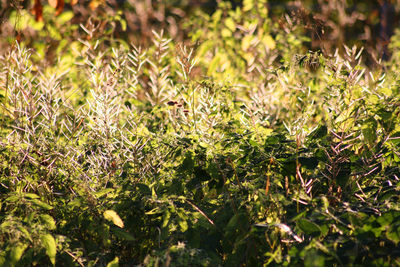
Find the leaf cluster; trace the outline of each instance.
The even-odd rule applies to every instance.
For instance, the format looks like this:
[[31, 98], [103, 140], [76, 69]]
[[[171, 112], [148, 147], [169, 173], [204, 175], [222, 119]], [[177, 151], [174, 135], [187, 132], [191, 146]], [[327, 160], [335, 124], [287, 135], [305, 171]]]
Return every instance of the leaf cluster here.
[[153, 32], [153, 43], [142, 47], [104, 38], [77, 40], [69, 45], [52, 64], [43, 64], [40, 54], [17, 44], [1, 56], [0, 89], [1, 108], [0, 119], [0, 264], [6, 266], [48, 265], [91, 266], [141, 265], [156, 266], [260, 266], [331, 266], [354, 265], [390, 266], [399, 264], [400, 218], [399, 202], [400, 122], [399, 76], [397, 69], [388, 66], [372, 71], [361, 65], [361, 49], [345, 47], [345, 54], [323, 55], [317, 51], [305, 51], [298, 31], [283, 33], [270, 22], [264, 1], [248, 1], [234, 11], [224, 2], [212, 16], [203, 14], [192, 37], [199, 45], [184, 45], [169, 38], [166, 32]]

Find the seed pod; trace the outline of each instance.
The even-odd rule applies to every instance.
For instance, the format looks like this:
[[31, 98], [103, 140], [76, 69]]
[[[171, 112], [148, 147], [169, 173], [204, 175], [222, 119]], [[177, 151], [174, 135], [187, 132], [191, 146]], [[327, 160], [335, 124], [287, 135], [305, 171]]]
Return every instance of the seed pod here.
[[174, 101], [169, 101], [166, 103], [170, 106], [173, 106], [178, 102]]

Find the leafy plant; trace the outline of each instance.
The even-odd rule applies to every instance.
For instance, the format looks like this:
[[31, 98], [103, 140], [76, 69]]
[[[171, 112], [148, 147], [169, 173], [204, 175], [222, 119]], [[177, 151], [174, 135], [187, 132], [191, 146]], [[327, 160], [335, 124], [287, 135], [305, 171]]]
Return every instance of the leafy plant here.
[[0, 263], [5, 266], [48, 265], [89, 266], [145, 265], [154, 266], [248, 266], [268, 265], [275, 266], [326, 266], [359, 265], [388, 266], [399, 264], [399, 162], [400, 114], [398, 77], [395, 56], [387, 67], [370, 70], [361, 63], [362, 49], [345, 47], [342, 57], [338, 52], [331, 55], [305, 49], [303, 31], [294, 26], [286, 33], [270, 21], [265, 1], [245, 1], [244, 5], [233, 10], [229, 3], [221, 2], [213, 15], [199, 14], [203, 20], [194, 18], [188, 25], [198, 24], [200, 30], [191, 35], [194, 44], [175, 41], [165, 32], [153, 32], [153, 42], [146, 46], [130, 45], [107, 36], [95, 36], [96, 26], [81, 25], [82, 30], [91, 38], [76, 40], [51, 63], [42, 64], [40, 50], [31, 50], [17, 43], [1, 54], [0, 91], [1, 101], [0, 180]]

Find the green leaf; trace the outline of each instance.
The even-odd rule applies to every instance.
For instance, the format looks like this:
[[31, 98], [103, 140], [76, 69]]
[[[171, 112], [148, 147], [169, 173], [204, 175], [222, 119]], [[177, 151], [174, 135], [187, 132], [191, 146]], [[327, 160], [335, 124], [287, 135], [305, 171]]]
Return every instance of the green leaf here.
[[74, 13], [71, 11], [64, 11], [66, 12], [62, 12], [57, 18], [57, 22], [61, 25], [62, 25], [69, 21], [74, 17]]
[[319, 125], [318, 127], [311, 132], [309, 133], [308, 137], [310, 140], [315, 139], [320, 139], [326, 136], [328, 131], [327, 130], [327, 126], [323, 125]]
[[351, 163], [347, 162], [344, 162], [340, 167], [340, 169], [336, 177], [336, 181], [338, 185], [342, 187], [346, 186], [350, 178], [351, 170]]
[[196, 167], [194, 171], [195, 177], [196, 177], [201, 181], [207, 181], [211, 180], [211, 177], [209, 173], [201, 167]]
[[162, 211], [159, 210], [161, 209], [157, 207], [145, 213], [147, 215], [151, 215], [158, 214]]
[[56, 256], [57, 251], [56, 242], [52, 235], [48, 234], [45, 234], [40, 237], [43, 246], [46, 250], [46, 253], [50, 259], [50, 260], [54, 267], [55, 264]]
[[30, 193], [25, 193], [24, 196], [31, 199], [37, 199], [40, 197], [36, 194]]
[[216, 23], [218, 23], [220, 20], [222, 16], [222, 10], [220, 9], [218, 9], [212, 16], [213, 21]]
[[114, 189], [112, 188], [105, 188], [107, 189], [99, 190], [99, 191], [94, 193], [94, 195], [98, 198], [99, 198], [103, 196], [108, 194], [109, 193], [114, 191]]
[[53, 209], [53, 207], [52, 206], [37, 199], [33, 199], [29, 201], [36, 205], [44, 209], [49, 210]]
[[180, 170], [183, 171], [191, 170], [194, 166], [194, 162], [192, 156], [193, 155], [189, 152], [187, 152], [185, 156], [185, 158], [182, 163], [180, 167]]
[[222, 37], [227, 38], [232, 36], [232, 32], [228, 29], [224, 28], [226, 29], [222, 29], [221, 33]]
[[0, 251], [0, 266], [6, 267], [10, 265], [8, 264], [7, 266], [6, 262], [7, 258], [6, 257], [6, 252], [4, 251]]
[[186, 232], [188, 228], [188, 224], [187, 221], [183, 220], [180, 220], [178, 223], [180, 227], [182, 232]]
[[225, 26], [232, 32], [234, 32], [236, 29], [236, 25], [233, 19], [229, 17], [225, 20]]
[[126, 31], [127, 27], [127, 23], [126, 20], [122, 19], [118, 20], [120, 21], [122, 31]]
[[310, 170], [311, 170], [315, 169], [318, 165], [318, 161], [316, 157], [312, 157], [308, 158], [304, 157], [299, 157], [298, 160], [301, 165]]
[[295, 176], [296, 172], [296, 161], [292, 159], [284, 159], [282, 163], [282, 174], [286, 176], [291, 176], [291, 175]]
[[325, 257], [319, 253], [317, 249], [311, 249], [307, 251], [305, 255], [304, 264], [305, 267], [320, 267], [325, 266]]
[[164, 213], [163, 217], [163, 221], [162, 226], [164, 228], [168, 225], [170, 220], [171, 214], [169, 210], [166, 210]]
[[4, 200], [6, 201], [4, 202], [9, 202], [14, 203], [12, 202], [17, 202], [21, 199], [20, 198], [18, 195], [14, 195], [14, 194], [12, 195]]
[[17, 243], [11, 250], [9, 256], [9, 258], [11, 266], [13, 266], [17, 263], [18, 263], [28, 245], [26, 244]]
[[251, 43], [251, 41], [255, 38], [251, 35], [246, 35], [242, 40], [241, 47], [242, 45], [242, 50], [245, 51], [250, 47]]
[[275, 49], [276, 45], [276, 43], [274, 39], [269, 35], [267, 35], [262, 38], [262, 43], [268, 47], [270, 49]]
[[386, 190], [379, 195], [378, 198], [379, 202], [387, 200], [394, 196], [396, 196], [396, 198], [399, 194], [398, 190], [393, 189], [395, 188], [391, 188], [387, 190]]
[[382, 108], [380, 109], [375, 113], [381, 118], [381, 119], [385, 121], [390, 119], [391, 118], [393, 114], [392, 112], [387, 110], [383, 108]]
[[220, 64], [221, 58], [220, 54], [217, 53], [208, 65], [207, 75], [210, 76], [212, 76], [219, 66]]
[[114, 260], [113, 260], [107, 264], [107, 267], [119, 267], [119, 258], [117, 257], [115, 257]]
[[374, 143], [377, 139], [377, 133], [376, 135], [377, 127], [377, 121], [371, 118], [364, 122], [364, 124], [362, 127], [362, 132], [365, 140], [370, 144]]
[[30, 21], [31, 21], [29, 11], [27, 10], [22, 10], [15, 10], [10, 13], [9, 20], [10, 25], [14, 25], [13, 26], [16, 31], [20, 31], [24, 29], [28, 26]]
[[111, 221], [116, 225], [121, 228], [125, 227], [123, 222], [119, 216], [115, 211], [111, 210], [106, 210], [103, 214], [104, 218], [107, 220]]
[[305, 234], [314, 235], [319, 235], [321, 232], [321, 230], [319, 226], [315, 223], [311, 221], [304, 218], [302, 218], [297, 221], [297, 225]]
[[390, 240], [397, 245], [400, 241], [400, 226], [398, 224], [394, 224], [392, 225], [391, 225], [386, 233], [386, 237]]
[[143, 194], [144, 195], [151, 195], [151, 190], [146, 184], [142, 183], [137, 183], [136, 186], [138, 188], [139, 192]]
[[135, 239], [132, 235], [125, 231], [119, 228], [113, 227], [115, 228], [111, 228], [111, 232], [112, 232], [118, 237], [127, 241], [134, 241]]
[[379, 217], [377, 219], [377, 223], [378, 221], [381, 226], [388, 226], [392, 223], [394, 218], [394, 214], [393, 211], [388, 211], [390, 212], [387, 212], [383, 214]]
[[390, 142], [395, 145], [396, 145], [400, 144], [400, 132], [396, 132], [390, 136], [389, 141]]
[[44, 224], [46, 225], [49, 230], [54, 230], [56, 229], [56, 225], [54, 220], [51, 216], [46, 214], [43, 214], [39, 216], [40, 221]]
[[25, 238], [32, 242], [32, 238], [30, 233], [29, 232], [24, 226], [18, 225], [17, 224], [17, 229], [23, 234], [24, 238]]
[[254, 6], [254, 0], [244, 0], [243, 3], [243, 11], [246, 11], [244, 12], [252, 10]]

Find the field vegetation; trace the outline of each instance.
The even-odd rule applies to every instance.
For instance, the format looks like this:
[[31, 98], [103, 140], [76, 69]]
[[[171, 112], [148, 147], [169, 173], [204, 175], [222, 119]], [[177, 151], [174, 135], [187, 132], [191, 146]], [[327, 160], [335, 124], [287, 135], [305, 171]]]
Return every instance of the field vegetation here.
[[[181, 1], [175, 9], [155, 2], [144, 30], [145, 17], [139, 22], [126, 14], [141, 14], [139, 5], [110, 13], [101, 11], [111, 7], [92, 0], [90, 8], [80, 10], [80, 17], [76, 15], [78, 4], [67, 0], [64, 9], [43, 3], [41, 16], [37, 5], [33, 16], [28, 9], [9, 6], [2, 28], [9, 35], [1, 41], [0, 70], [0, 266], [400, 266], [400, 31], [395, 32], [388, 46], [380, 50], [372, 44], [339, 39], [332, 43], [321, 35], [325, 30], [307, 13], [287, 13], [263, 0], [247, 0], [233, 7], [231, 2], [220, 2], [215, 6], [185, 8]], [[137, 21], [139, 36], [129, 33]], [[379, 59], [384, 55], [390, 55], [385, 62]], [[75, 22], [86, 15], [87, 21]], [[326, 34], [336, 33], [326, 28]]]

